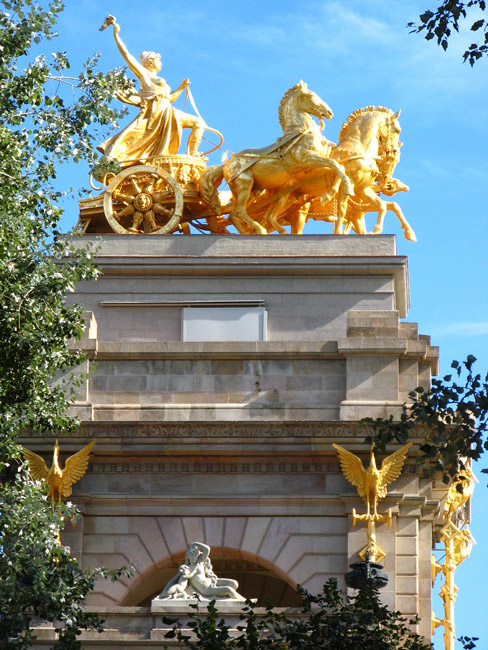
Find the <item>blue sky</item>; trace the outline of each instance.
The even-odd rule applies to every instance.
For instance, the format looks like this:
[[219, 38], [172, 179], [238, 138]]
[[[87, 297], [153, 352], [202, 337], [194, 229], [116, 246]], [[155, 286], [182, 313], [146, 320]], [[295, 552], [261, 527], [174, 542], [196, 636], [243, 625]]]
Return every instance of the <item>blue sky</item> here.
[[[480, 371], [488, 369], [488, 263], [487, 151], [488, 139], [488, 58], [472, 68], [462, 62], [462, 53], [472, 38], [468, 28], [452, 39], [447, 54], [418, 35], [410, 35], [406, 25], [426, 9], [437, 6], [437, 0], [346, 0], [259, 1], [187, 0], [104, 1], [83, 0], [69, 4], [59, 23], [60, 39], [48, 47], [67, 50], [74, 68], [93, 51], [102, 50], [101, 66], [106, 69], [122, 63], [110, 31], [98, 32], [107, 12], [115, 15], [122, 28], [121, 35], [134, 55], [146, 49], [162, 52], [163, 75], [173, 89], [188, 76], [197, 107], [208, 124], [224, 133], [224, 147], [235, 153], [243, 148], [270, 145], [281, 133], [276, 113], [282, 94], [302, 78], [334, 110], [334, 118], [326, 124], [325, 135], [335, 142], [342, 123], [354, 109], [374, 104], [402, 111], [400, 120], [404, 145], [395, 176], [410, 187], [410, 192], [396, 197], [417, 235], [417, 244], [406, 241], [393, 213], [386, 214], [384, 233], [396, 233], [398, 253], [409, 256], [411, 307], [407, 320], [419, 322], [419, 332], [432, 335], [432, 343], [441, 347], [441, 373], [447, 373], [452, 359], [463, 360], [469, 352], [477, 357]], [[487, 506], [486, 478], [478, 472], [480, 482], [474, 502], [472, 532], [478, 543], [470, 560], [458, 569], [457, 632], [482, 635], [488, 645], [488, 624], [481, 592], [487, 578], [484, 556], [488, 526], [482, 510]], [[86, 185], [87, 169], [75, 166], [67, 168], [60, 179], [74, 187]], [[306, 234], [332, 233], [331, 224], [307, 223]], [[67, 204], [65, 228], [73, 226], [77, 218], [76, 201]], [[442, 648], [440, 629], [434, 638]], [[374, 215], [368, 216], [368, 224], [372, 229]], [[220, 154], [209, 162], [219, 163]], [[177, 105], [184, 108], [183, 95]]]

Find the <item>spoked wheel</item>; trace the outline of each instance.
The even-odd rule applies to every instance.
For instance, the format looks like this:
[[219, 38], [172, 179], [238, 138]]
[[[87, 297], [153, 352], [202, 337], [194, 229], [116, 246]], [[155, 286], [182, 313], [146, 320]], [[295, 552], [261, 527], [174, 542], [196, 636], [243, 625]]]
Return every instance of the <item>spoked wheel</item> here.
[[139, 165], [122, 170], [109, 184], [104, 194], [104, 211], [108, 222], [113, 230], [120, 234], [168, 234], [174, 232], [178, 226], [183, 213], [183, 194], [176, 180], [164, 169], [146, 165]]

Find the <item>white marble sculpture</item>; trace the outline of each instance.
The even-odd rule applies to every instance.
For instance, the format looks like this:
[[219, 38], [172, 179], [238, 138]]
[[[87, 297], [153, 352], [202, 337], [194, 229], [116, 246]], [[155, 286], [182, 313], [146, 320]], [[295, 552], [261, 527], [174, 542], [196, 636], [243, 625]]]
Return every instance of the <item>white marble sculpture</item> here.
[[209, 556], [210, 552], [210, 547], [202, 543], [192, 542], [187, 549], [184, 563], [178, 568], [178, 573], [164, 588], [156, 600], [175, 599], [189, 599], [197, 597], [205, 599], [229, 599], [241, 601], [246, 600], [237, 592], [238, 584], [237, 580], [218, 578], [213, 571]]

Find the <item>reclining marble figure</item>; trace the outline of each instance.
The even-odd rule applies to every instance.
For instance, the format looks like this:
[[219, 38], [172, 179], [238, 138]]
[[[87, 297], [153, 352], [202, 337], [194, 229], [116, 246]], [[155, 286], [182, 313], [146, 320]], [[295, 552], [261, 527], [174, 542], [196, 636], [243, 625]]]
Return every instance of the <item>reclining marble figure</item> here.
[[209, 556], [210, 552], [210, 547], [202, 543], [192, 542], [187, 549], [184, 563], [178, 568], [178, 573], [165, 587], [157, 599], [189, 599], [193, 597], [199, 597], [205, 599], [230, 599], [244, 601], [244, 597], [237, 592], [238, 582], [232, 579], [218, 578], [213, 571]]

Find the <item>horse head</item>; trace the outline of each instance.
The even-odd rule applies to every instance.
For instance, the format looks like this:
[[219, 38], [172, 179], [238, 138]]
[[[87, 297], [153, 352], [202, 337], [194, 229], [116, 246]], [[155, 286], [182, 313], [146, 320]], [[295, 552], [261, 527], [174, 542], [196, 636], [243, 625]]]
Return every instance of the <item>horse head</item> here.
[[390, 110], [380, 127], [378, 134], [378, 155], [381, 161], [379, 165], [383, 172], [387, 177], [391, 177], [396, 166], [400, 159], [400, 149], [403, 144], [400, 139], [401, 128], [398, 119], [400, 111], [394, 114]]
[[394, 113], [389, 109], [382, 107], [369, 106], [354, 111], [347, 119], [342, 126], [339, 137], [339, 150], [344, 150], [368, 157], [373, 157], [379, 160], [378, 164], [383, 173], [390, 177], [400, 157], [400, 148], [402, 144], [399, 140], [401, 130], [398, 118], [401, 112]]
[[279, 109], [279, 120], [284, 132], [288, 131], [298, 125], [311, 127], [314, 121], [307, 117], [311, 115], [319, 119], [321, 131], [324, 127], [324, 117], [327, 121], [333, 117], [333, 113], [329, 106], [314, 92], [309, 90], [305, 82], [301, 81], [286, 92], [281, 101]]
[[333, 113], [328, 104], [324, 101], [314, 92], [308, 89], [306, 85], [302, 82], [303, 86], [302, 91], [297, 100], [297, 106], [305, 112], [318, 118], [320, 123], [320, 131], [325, 127], [323, 118], [329, 120], [333, 117]]
[[399, 150], [401, 145], [399, 140], [401, 129], [398, 119], [400, 111], [394, 114], [389, 110], [380, 126], [379, 132], [380, 146], [387, 152], [392, 149]]

